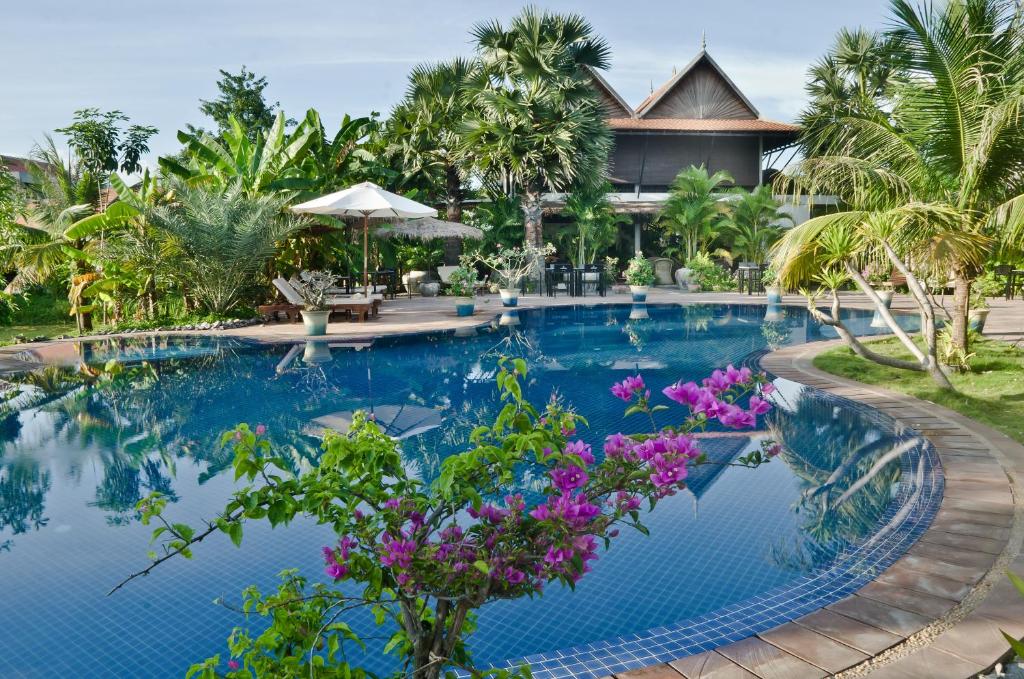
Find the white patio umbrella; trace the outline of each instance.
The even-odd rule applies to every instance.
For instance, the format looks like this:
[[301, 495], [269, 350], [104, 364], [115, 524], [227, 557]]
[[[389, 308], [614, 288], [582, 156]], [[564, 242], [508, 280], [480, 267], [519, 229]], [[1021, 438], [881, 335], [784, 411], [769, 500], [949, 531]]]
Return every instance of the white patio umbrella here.
[[437, 210], [385, 190], [370, 182], [365, 182], [351, 187], [292, 207], [295, 212], [336, 216], [363, 217], [364, 239], [363, 285], [368, 291], [368, 235], [370, 218], [389, 218], [393, 217], [406, 218], [433, 217], [437, 215]]

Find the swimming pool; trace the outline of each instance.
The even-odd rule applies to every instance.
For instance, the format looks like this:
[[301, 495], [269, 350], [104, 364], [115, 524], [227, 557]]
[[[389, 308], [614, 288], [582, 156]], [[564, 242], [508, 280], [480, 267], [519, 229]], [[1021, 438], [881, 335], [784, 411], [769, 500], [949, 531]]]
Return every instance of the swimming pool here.
[[[542, 401], [554, 388], [590, 420], [583, 438], [595, 442], [630, 425], [622, 420], [622, 404], [607, 392], [612, 381], [639, 371], [652, 386], [701, 377], [715, 366], [753, 362], [766, 348], [835, 336], [800, 310], [738, 305], [551, 307], [508, 315], [476, 330], [356, 341], [267, 346], [228, 338], [139, 338], [78, 344], [79, 355], [90, 362], [151, 360], [160, 379], [134, 388], [84, 390], [70, 369], [53, 368], [13, 379], [21, 393], [7, 404], [0, 425], [0, 676], [182, 676], [190, 663], [225, 650], [225, 637], [242, 616], [210, 602], [219, 597], [236, 601], [242, 586], [271, 586], [279, 569], [296, 566], [312, 576], [321, 573], [319, 546], [329, 541], [328, 532], [302, 522], [277, 531], [253, 525], [239, 550], [224, 538], [198, 546], [195, 561], [172, 562], [109, 598], [108, 587], [146, 562], [149, 529], [138, 524], [133, 505], [153, 488], [175, 499], [167, 515], [194, 523], [213, 514], [232, 490], [229, 454], [213, 445], [220, 432], [242, 421], [265, 423], [298, 469], [315, 463], [319, 431], [343, 424], [355, 409], [372, 410], [391, 435], [401, 439], [407, 464], [426, 480], [434, 476], [444, 456], [460, 448], [471, 425], [493, 416], [493, 368], [499, 355], [526, 356], [532, 366], [528, 395]], [[539, 676], [594, 675], [712, 648], [798, 616], [850, 593], [899, 556], [927, 526], [941, 497], [942, 479], [933, 451], [871, 409], [778, 379], [778, 407], [766, 431], [708, 438], [703, 445], [715, 459], [733, 460], [770, 434], [788, 448], [779, 461], [755, 470], [705, 466], [690, 476], [688, 491], [666, 500], [647, 521], [652, 535], [624, 534], [573, 593], [553, 588], [540, 599], [504, 602], [486, 608], [469, 643], [478, 663], [501, 664], [527, 656]], [[850, 310], [850, 322], [858, 332], [870, 332], [870, 314]], [[879, 466], [880, 457], [903, 443], [908, 451]], [[371, 653], [366, 666], [377, 671], [389, 667]], [[838, 479], [829, 479], [843, 460], [852, 460]], [[832, 502], [859, 481], [859, 489], [841, 502]]]

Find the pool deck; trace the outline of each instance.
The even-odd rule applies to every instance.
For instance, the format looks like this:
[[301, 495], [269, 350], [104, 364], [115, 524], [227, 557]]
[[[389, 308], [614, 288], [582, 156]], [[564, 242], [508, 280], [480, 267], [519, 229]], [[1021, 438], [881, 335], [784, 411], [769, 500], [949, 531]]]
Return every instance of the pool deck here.
[[[1024, 484], [1024, 447], [997, 431], [944, 408], [897, 393], [832, 376], [813, 367], [813, 357], [838, 342], [819, 342], [780, 349], [761, 358], [762, 367], [778, 376], [872, 406], [929, 439], [938, 451], [945, 475], [945, 491], [941, 507], [931, 527], [901, 559], [852, 596], [766, 632], [705, 653], [615, 675], [616, 679], [760, 679], [865, 676], [880, 679], [929, 677], [963, 679], [986, 671], [1006, 656], [1009, 647], [1000, 631], [1024, 638], [1024, 600], [1005, 575], [1008, 570], [1024, 575]], [[480, 300], [475, 317], [456, 318], [449, 298], [390, 299], [382, 306], [380, 318], [363, 323], [331, 323], [328, 338], [349, 341], [376, 336], [466, 327], [491, 321], [502, 309], [496, 296]], [[995, 300], [987, 323], [986, 336], [1019, 344], [1024, 342], [1024, 301]], [[0, 350], [0, 372], [29, 369], [69, 349], [65, 340], [10, 347]], [[722, 293], [685, 294], [669, 289], [654, 289], [648, 303], [765, 303], [764, 297]], [[271, 324], [211, 332], [273, 342], [303, 340], [302, 324]], [[521, 309], [579, 303], [590, 304], [629, 303], [627, 294], [602, 297], [521, 297]], [[843, 296], [846, 307], [869, 308], [869, 301], [862, 295]], [[911, 300], [898, 295], [892, 308], [914, 310]], [[783, 304], [804, 306], [802, 298], [786, 296]]]

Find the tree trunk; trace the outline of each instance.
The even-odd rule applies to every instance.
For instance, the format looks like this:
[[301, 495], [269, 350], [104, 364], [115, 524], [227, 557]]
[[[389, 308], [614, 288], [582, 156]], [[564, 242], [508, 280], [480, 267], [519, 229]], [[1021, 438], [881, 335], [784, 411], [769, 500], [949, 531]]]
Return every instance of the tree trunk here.
[[450, 165], [446, 167], [446, 208], [448, 221], [461, 223], [462, 217], [462, 189], [461, 178], [457, 170], [454, 166]]
[[543, 242], [542, 203], [540, 194], [535, 192], [527, 192], [523, 194], [521, 206], [524, 216], [525, 240], [527, 244], [538, 248], [542, 246]]
[[954, 300], [952, 316], [952, 345], [966, 352], [968, 348], [968, 317], [971, 280], [964, 271], [958, 270], [955, 277], [954, 288]]

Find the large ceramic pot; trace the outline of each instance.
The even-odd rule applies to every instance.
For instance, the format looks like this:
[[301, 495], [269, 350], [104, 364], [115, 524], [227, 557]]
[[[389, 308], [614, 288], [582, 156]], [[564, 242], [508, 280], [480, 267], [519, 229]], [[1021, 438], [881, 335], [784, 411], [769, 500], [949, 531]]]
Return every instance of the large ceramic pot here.
[[440, 284], [436, 281], [424, 281], [419, 284], [419, 292], [424, 297], [434, 297], [438, 295], [440, 288]]
[[629, 285], [632, 296], [632, 301], [635, 303], [641, 303], [646, 302], [647, 295], [649, 290], [649, 286]]
[[405, 285], [407, 290], [411, 293], [415, 293], [419, 291], [420, 284], [427, 275], [427, 271], [421, 271], [413, 270], [402, 276], [402, 281]]
[[517, 326], [521, 323], [518, 311], [508, 311], [502, 313], [499, 320], [499, 326]]
[[688, 268], [684, 267], [675, 271], [674, 276], [676, 282], [680, 290], [686, 292], [695, 292], [699, 291], [699, 287], [692, 281], [692, 270]]
[[516, 307], [518, 304], [519, 289], [513, 289], [503, 288], [499, 290], [503, 306], [508, 307]]
[[464, 317], [473, 315], [475, 308], [475, 299], [471, 297], [459, 297], [455, 299], [455, 304], [457, 316]]
[[[890, 308], [894, 293], [890, 290], [878, 290], [876, 292], [882, 301], [886, 309]], [[889, 327], [880, 313], [876, 308], [870, 326], [877, 328]]]
[[307, 310], [302, 310], [301, 313], [307, 336], [319, 336], [326, 335], [326, 331], [329, 317], [332, 311], [328, 310], [319, 310], [315, 311]]
[[968, 325], [969, 329], [980, 333], [983, 332], [990, 309], [970, 309], [968, 316]]
[[766, 289], [767, 300], [768, 304], [781, 304], [782, 300], [782, 289], [778, 286], [768, 286]]

